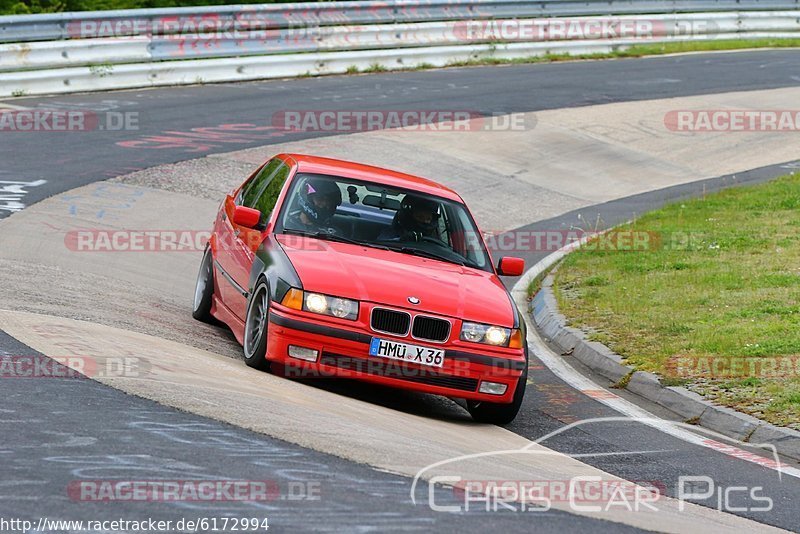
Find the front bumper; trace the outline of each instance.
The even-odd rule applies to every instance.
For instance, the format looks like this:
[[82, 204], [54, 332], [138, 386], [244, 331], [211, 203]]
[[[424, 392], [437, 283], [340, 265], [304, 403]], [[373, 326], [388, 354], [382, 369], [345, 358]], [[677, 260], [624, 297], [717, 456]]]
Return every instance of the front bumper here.
[[[518, 380], [526, 364], [523, 350], [507, 349], [503, 356], [464, 350], [446, 345], [431, 344], [380, 334], [374, 334], [338, 323], [330, 323], [319, 317], [273, 305], [269, 315], [267, 359], [286, 366], [285, 376], [294, 378], [329, 377], [352, 378], [399, 388], [471, 400], [498, 403], [511, 403]], [[419, 345], [445, 349], [445, 360], [442, 369], [369, 355], [369, 344], [373, 335], [402, 342], [412, 342]], [[318, 351], [317, 361], [311, 362], [291, 357], [288, 352], [290, 345]], [[506, 392], [501, 395], [480, 393], [479, 388], [482, 381], [506, 384]]]

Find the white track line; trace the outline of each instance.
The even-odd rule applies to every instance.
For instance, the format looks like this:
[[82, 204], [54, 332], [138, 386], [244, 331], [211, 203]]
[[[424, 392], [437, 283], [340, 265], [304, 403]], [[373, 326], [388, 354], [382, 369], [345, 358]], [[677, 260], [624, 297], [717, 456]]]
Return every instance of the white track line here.
[[[689, 443], [711, 449], [731, 457], [750, 462], [777, 471], [779, 476], [783, 473], [800, 479], [800, 469], [781, 464], [773, 444], [746, 444], [753, 447], [770, 449], [773, 453], [774, 459], [769, 459], [732, 445], [700, 435], [686, 428], [692, 425], [662, 419], [633, 403], [600, 386], [573, 368], [560, 356], [551, 350], [540, 337], [528, 313], [527, 289], [528, 283], [586, 240], [582, 240], [566, 246], [548, 256], [529, 269], [512, 288], [512, 295], [523, 313], [528, 327], [527, 341], [534, 355], [558, 377], [573, 388], [620, 413], [626, 417], [601, 418], [571, 424], [561, 429], [556, 434], [578, 425], [594, 422], [606, 422], [634, 420]], [[723, 435], [703, 428], [704, 432], [717, 436], [723, 441], [742, 443]], [[536, 440], [537, 444], [550, 436]]]
[[30, 108], [28, 108], [14, 105], [3, 102], [0, 102], [0, 110], [26, 110]]

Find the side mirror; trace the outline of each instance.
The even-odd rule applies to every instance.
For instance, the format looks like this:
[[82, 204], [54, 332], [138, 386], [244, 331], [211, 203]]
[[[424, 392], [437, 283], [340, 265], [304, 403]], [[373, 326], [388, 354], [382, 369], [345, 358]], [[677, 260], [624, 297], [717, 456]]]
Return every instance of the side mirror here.
[[513, 257], [502, 257], [498, 264], [498, 274], [502, 276], [520, 276], [524, 273], [525, 263], [524, 259]]
[[236, 225], [243, 226], [249, 228], [256, 228], [259, 224], [261, 217], [261, 211], [243, 206], [235, 206], [232, 221]]

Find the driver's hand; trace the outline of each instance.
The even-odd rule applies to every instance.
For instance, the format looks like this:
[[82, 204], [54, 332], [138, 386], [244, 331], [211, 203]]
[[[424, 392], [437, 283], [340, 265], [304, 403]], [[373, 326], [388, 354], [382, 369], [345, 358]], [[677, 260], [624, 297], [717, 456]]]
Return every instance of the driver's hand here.
[[402, 239], [406, 241], [412, 241], [416, 242], [420, 241], [422, 236], [421, 233], [414, 231], [407, 231], [402, 234]]

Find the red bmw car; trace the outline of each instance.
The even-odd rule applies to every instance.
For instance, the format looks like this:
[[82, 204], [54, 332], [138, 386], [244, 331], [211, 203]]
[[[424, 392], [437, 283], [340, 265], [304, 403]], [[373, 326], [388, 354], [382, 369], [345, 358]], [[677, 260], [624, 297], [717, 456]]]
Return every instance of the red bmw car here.
[[504, 257], [495, 265], [464, 201], [451, 189], [422, 178], [365, 165], [307, 155], [281, 154], [266, 162], [222, 202], [199, 272], [193, 309], [195, 319], [210, 322], [216, 319], [229, 326], [244, 349], [245, 362], [262, 370], [277, 369], [285, 376], [345, 376], [389, 386], [464, 399], [474, 420], [497, 424], [510, 423], [519, 411], [526, 385], [528, 359], [524, 319], [497, 275], [519, 276], [525, 267], [522, 259]]

